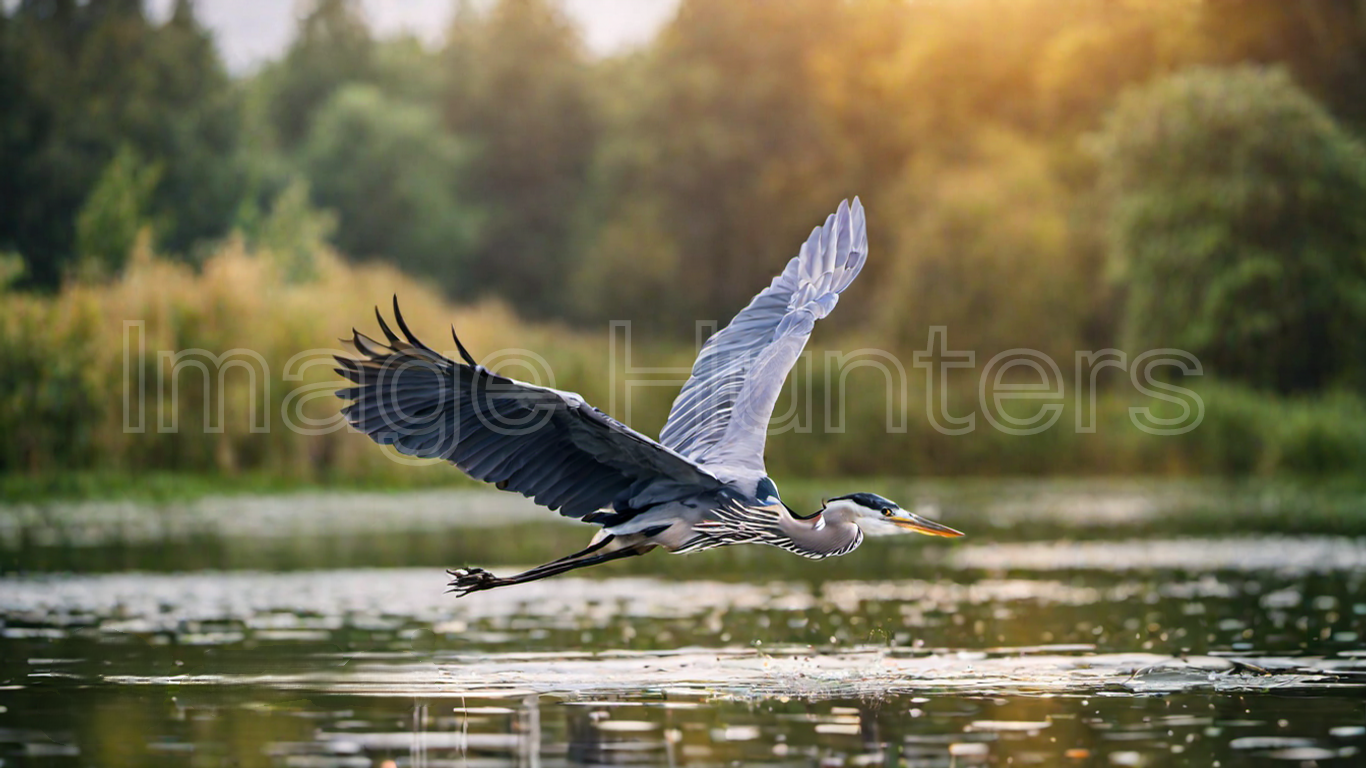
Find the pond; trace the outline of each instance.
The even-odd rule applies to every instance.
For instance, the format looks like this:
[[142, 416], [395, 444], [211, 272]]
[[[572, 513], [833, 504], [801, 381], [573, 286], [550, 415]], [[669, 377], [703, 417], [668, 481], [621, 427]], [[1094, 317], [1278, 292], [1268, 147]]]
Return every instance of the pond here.
[[1366, 497], [1356, 492], [1228, 483], [1002, 482], [884, 484], [886, 492], [970, 533], [958, 542], [912, 537], [872, 540], [847, 558], [812, 563], [775, 550], [739, 548], [689, 557], [651, 556], [532, 584], [456, 599], [444, 594], [444, 567], [472, 563], [510, 570], [577, 549], [589, 532], [504, 495], [466, 491], [217, 498], [182, 504], [94, 503], [0, 507], [0, 760], [9, 765], [375, 766], [630, 765], [1190, 766], [1359, 765], [1366, 756]]

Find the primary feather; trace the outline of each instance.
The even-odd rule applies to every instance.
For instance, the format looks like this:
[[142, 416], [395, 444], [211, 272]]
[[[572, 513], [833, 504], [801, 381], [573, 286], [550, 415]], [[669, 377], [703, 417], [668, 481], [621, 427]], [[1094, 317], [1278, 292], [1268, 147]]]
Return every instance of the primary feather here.
[[821, 227], [816, 228], [781, 274], [726, 326], [703, 345], [689, 379], [674, 402], [659, 442], [707, 467], [721, 467], [749, 474], [764, 472], [763, 451], [768, 424], [784, 382], [808, 340], [816, 321], [829, 313], [862, 268], [868, 252], [864, 209], [856, 196], [852, 206], [845, 200]]
[[525, 495], [567, 517], [582, 518], [605, 508], [628, 512], [721, 486], [719, 480], [693, 462], [592, 407], [577, 394], [515, 381], [478, 366], [456, 338], [464, 363], [449, 359], [419, 341], [406, 325], [395, 298], [394, 313], [403, 337], [397, 336], [379, 316], [387, 345], [353, 331], [353, 344], [363, 357], [356, 359], [338, 357], [339, 373], [356, 385], [338, 391], [339, 398], [354, 401], [342, 410], [351, 425], [381, 444], [392, 445], [403, 455], [448, 460], [473, 477]]

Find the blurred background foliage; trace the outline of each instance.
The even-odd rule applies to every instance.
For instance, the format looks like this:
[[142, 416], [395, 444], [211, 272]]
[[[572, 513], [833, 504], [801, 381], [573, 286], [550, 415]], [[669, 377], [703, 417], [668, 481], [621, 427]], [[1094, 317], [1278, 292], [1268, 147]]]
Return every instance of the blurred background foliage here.
[[[697, 320], [726, 320], [767, 283], [837, 200], [859, 194], [869, 209], [872, 252], [865, 275], [816, 335], [815, 403], [823, 402], [822, 349], [884, 348], [908, 364], [932, 325], [947, 325], [952, 348], [975, 350], [979, 366], [998, 351], [1024, 346], [1050, 354], [1069, 373], [1076, 350], [1184, 348], [1204, 361], [1205, 423], [1181, 438], [1147, 436], [1128, 423], [1130, 406], [1175, 407], [1143, 396], [1124, 375], [1103, 374], [1094, 434], [1072, 428], [1078, 394], [1068, 374], [1065, 419], [1043, 435], [938, 435], [924, 418], [923, 374], [908, 365], [910, 416], [905, 433], [887, 434], [881, 376], [853, 374], [844, 433], [826, 434], [825, 416], [770, 444], [774, 474], [1359, 472], [1366, 463], [1366, 0], [790, 0], [784, 3], [687, 0], [650, 45], [611, 56], [594, 56], [554, 0], [455, 1], [442, 45], [374, 34], [354, 0], [305, 1], [294, 41], [284, 56], [248, 74], [230, 77], [191, 0], [177, 0], [166, 20], [152, 20], [139, 0], [19, 0], [0, 11], [0, 427], [0, 474], [165, 470], [401, 483], [457, 474], [395, 465], [356, 434], [301, 435], [278, 427], [285, 400], [327, 390], [328, 366], [289, 364], [298, 351], [326, 347], [395, 291], [424, 335], [435, 336], [453, 317], [474, 350], [530, 349], [545, 357], [560, 385], [607, 406], [607, 320], [632, 320], [637, 365], [687, 365]], [[159, 432], [154, 409], [142, 434], [124, 431], [124, 321], [143, 320], [148, 350], [255, 350], [271, 373], [269, 433], [251, 431], [252, 392], [236, 369], [208, 389], [227, 409], [221, 433], [205, 431], [203, 397], [143, 406], [177, 411], [180, 432]], [[631, 419], [647, 432], [661, 425], [673, 390], [655, 386], [642, 394]], [[175, 374], [170, 362], [149, 359], [143, 372], [148, 393]], [[976, 410], [975, 379], [954, 390], [959, 413]], [[305, 410], [324, 419], [337, 404], [317, 395]]]

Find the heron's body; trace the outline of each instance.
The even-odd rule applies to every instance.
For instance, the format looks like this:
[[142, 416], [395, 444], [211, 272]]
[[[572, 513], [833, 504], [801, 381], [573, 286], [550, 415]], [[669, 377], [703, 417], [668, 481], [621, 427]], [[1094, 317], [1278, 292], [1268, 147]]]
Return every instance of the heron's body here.
[[738, 543], [753, 543], [774, 546], [813, 559], [846, 554], [862, 543], [863, 532], [852, 521], [834, 519], [834, 515], [819, 514], [808, 518], [799, 518], [779, 502], [767, 502], [729, 487], [690, 499], [662, 504], [619, 524], [602, 528], [606, 534], [618, 537], [645, 535], [650, 543], [674, 553], [686, 554]]
[[354, 427], [408, 455], [446, 459], [473, 477], [522, 494], [563, 515], [601, 527], [586, 549], [513, 577], [499, 578], [477, 567], [452, 571], [451, 588], [459, 594], [534, 580], [659, 548], [679, 554], [744, 543], [771, 545], [815, 560], [846, 554], [858, 547], [865, 535], [908, 531], [955, 537], [959, 532], [907, 512], [876, 494], [856, 493], [830, 500], [817, 512], [803, 518], [784, 505], [764, 467], [763, 452], [769, 418], [784, 382], [818, 319], [825, 316], [861, 269], [867, 251], [863, 211], [856, 198], [852, 207], [845, 203], [815, 231], [779, 276], [704, 346], [657, 442], [595, 409], [576, 394], [516, 381], [487, 371], [455, 340], [461, 361], [449, 359], [418, 341], [393, 305], [402, 338], [376, 313], [387, 344], [354, 333], [359, 359], [339, 358], [340, 372], [355, 385], [337, 393], [353, 403], [343, 410]]

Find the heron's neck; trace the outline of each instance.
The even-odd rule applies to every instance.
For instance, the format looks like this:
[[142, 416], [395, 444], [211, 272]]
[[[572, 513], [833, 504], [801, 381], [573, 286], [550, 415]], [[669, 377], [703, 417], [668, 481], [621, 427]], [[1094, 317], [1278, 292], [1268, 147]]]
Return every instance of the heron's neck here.
[[861, 541], [863, 535], [859, 527], [840, 510], [828, 508], [808, 518], [798, 518], [785, 514], [781, 516], [779, 525], [783, 532], [796, 543], [811, 551], [829, 554], [842, 553], [849, 551]]

